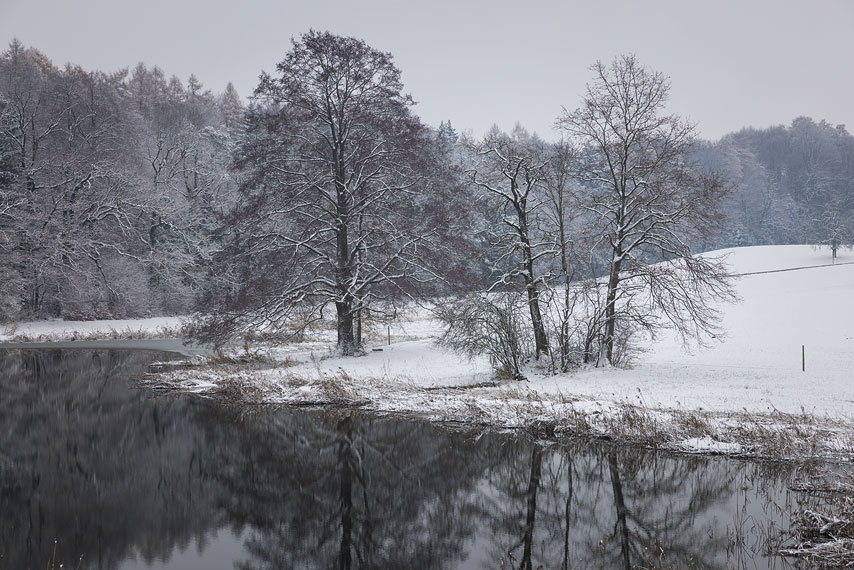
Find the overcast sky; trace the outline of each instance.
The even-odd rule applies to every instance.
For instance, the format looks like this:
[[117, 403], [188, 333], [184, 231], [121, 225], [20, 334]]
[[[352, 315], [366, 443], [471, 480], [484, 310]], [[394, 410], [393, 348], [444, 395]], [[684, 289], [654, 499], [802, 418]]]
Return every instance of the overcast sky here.
[[289, 39], [312, 28], [364, 39], [370, 46], [393, 53], [408, 91], [419, 102], [415, 112], [434, 127], [443, 119], [479, 137], [494, 123], [509, 131], [517, 122], [548, 139], [557, 138], [551, 126], [563, 107], [576, 108], [591, 76], [589, 66], [597, 60], [610, 61], [618, 54], [634, 52], [643, 64], [672, 78], [670, 110], [696, 121], [700, 135], [714, 139], [745, 126], [763, 127], [788, 123], [801, 114], [854, 128], [854, 0], [566, 0], [562, 1], [370, 0], [316, 0], [265, 2], [258, 0], [0, 0], [0, 43], [5, 47], [13, 37], [44, 52], [59, 65], [68, 62], [110, 72], [143, 61], [184, 79], [194, 72], [207, 87], [219, 93], [230, 80], [244, 97], [251, 95], [261, 70], [271, 71], [290, 46]]

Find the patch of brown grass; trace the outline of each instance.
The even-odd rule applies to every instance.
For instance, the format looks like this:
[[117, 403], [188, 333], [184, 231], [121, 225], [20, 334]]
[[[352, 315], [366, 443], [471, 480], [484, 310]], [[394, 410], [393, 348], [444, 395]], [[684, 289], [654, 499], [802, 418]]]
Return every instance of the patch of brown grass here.
[[681, 437], [688, 438], [698, 438], [709, 437], [713, 439], [717, 439], [718, 435], [716, 431], [712, 426], [708, 418], [700, 412], [692, 411], [680, 411], [673, 412], [672, 416], [672, 421], [677, 431]]

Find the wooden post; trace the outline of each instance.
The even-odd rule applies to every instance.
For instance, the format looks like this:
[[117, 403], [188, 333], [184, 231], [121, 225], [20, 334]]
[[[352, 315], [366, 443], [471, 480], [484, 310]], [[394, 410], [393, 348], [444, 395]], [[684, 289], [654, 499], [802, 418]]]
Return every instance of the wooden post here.
[[802, 345], [802, 371], [806, 372], [805, 371], [805, 347], [806, 346]]
[[388, 325], [388, 345], [392, 344], [391, 343], [390, 329], [390, 325]]

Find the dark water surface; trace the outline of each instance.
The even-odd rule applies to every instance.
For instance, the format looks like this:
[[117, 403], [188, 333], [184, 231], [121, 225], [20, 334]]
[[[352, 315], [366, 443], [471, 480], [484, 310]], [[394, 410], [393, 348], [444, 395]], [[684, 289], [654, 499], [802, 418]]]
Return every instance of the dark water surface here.
[[452, 431], [416, 421], [371, 418], [350, 413], [263, 408], [228, 408], [202, 398], [157, 395], [136, 387], [132, 377], [164, 353], [124, 350], [13, 350], [0, 351], [0, 570], [54, 567], [79, 568], [260, 569], [368, 569], [631, 568], [637, 566], [669, 568], [788, 568], [793, 562], [768, 554], [785, 539], [790, 513], [802, 497], [786, 490], [797, 469], [722, 458], [687, 457], [587, 443], [548, 448], [520, 437]]

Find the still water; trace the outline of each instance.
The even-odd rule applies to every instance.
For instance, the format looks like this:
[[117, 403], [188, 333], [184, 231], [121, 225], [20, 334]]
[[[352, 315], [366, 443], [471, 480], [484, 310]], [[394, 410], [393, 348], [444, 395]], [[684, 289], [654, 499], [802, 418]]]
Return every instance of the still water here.
[[786, 543], [790, 514], [804, 498], [787, 489], [800, 468], [719, 458], [685, 457], [585, 442], [549, 447], [518, 436], [450, 430], [415, 421], [374, 418], [348, 412], [226, 407], [204, 398], [156, 394], [136, 387], [134, 379], [152, 361], [169, 355], [152, 351], [74, 349], [54, 350], [0, 350], [0, 570], [29, 568], [156, 569], [366, 569], [633, 568], [788, 568], [796, 562], [771, 555], [773, 548]]

